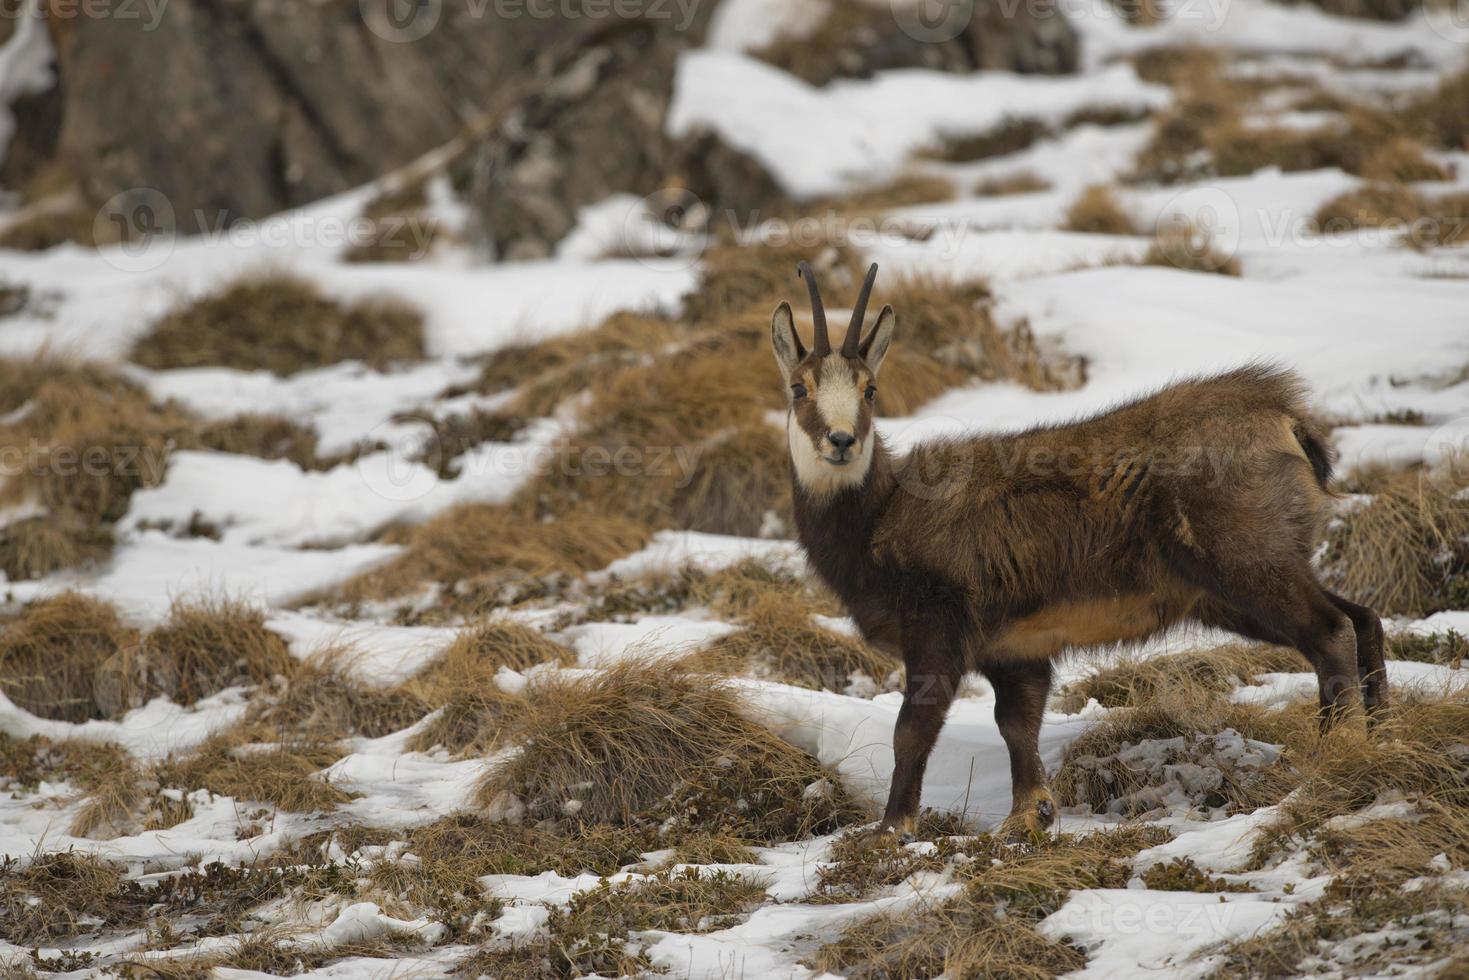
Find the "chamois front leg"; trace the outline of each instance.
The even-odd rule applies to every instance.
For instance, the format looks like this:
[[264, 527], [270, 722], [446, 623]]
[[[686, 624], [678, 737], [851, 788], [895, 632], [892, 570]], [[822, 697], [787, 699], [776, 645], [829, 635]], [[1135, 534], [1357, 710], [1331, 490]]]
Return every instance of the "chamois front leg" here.
[[1001, 830], [1002, 835], [1016, 837], [1044, 831], [1055, 820], [1055, 800], [1046, 785], [1045, 773], [1039, 750], [1039, 735], [1051, 683], [1051, 666], [1048, 660], [1022, 662], [982, 668], [994, 688], [996, 699], [995, 720], [1009, 752], [1012, 775], [1012, 808]]
[[957, 690], [962, 674], [957, 654], [947, 644], [922, 642], [904, 635], [906, 677], [904, 698], [895, 726], [893, 746], [895, 765], [888, 801], [879, 830], [901, 834], [911, 833], [915, 828], [926, 764]]

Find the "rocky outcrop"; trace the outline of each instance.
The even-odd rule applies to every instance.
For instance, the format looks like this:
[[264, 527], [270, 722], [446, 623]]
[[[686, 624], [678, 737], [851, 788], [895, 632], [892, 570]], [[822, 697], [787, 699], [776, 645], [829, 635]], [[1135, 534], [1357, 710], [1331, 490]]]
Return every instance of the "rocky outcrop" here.
[[[664, 126], [678, 53], [701, 43], [714, 3], [696, 4], [694, 20], [639, 15], [640, 5], [583, 0], [553, 5], [500, 5], [484, 0], [147, 0], [118, 4], [113, 16], [77, 16], [75, 0], [24, 0], [39, 5], [56, 56], [58, 85], [12, 105], [17, 126], [0, 174], [4, 186], [50, 192], [73, 184], [87, 206], [77, 220], [88, 227], [96, 206], [122, 192], [153, 188], [171, 204], [176, 228], [188, 234], [302, 205], [374, 179], [454, 139], [461, 151], [452, 163], [456, 185], [468, 198], [486, 251], [504, 259], [547, 255], [574, 225], [579, 209], [619, 192], [642, 196], [668, 186], [685, 188], [704, 201], [746, 212], [780, 204], [780, 189], [758, 163], [706, 133], [670, 142]], [[956, 71], [985, 67], [1061, 72], [1075, 64], [1075, 39], [1062, 17], [1039, 17], [1034, 1], [1003, 14], [978, 0], [957, 36], [938, 40], [901, 23], [887, 4], [836, 3], [830, 28], [790, 49], [807, 52], [786, 67], [816, 80], [915, 64]]]
[[690, 45], [687, 36], [661, 30], [652, 23], [629, 22], [595, 33], [561, 59], [550, 59], [539, 68], [537, 84], [461, 162], [456, 178], [476, 219], [471, 235], [495, 259], [516, 260], [546, 257], [576, 224], [580, 210], [619, 193], [645, 197], [667, 188], [682, 188], [699, 200], [744, 213], [785, 200], [781, 190], [765, 168], [749, 156], [726, 145], [711, 133], [700, 133], [679, 141], [666, 136], [665, 118], [670, 104], [677, 56]]

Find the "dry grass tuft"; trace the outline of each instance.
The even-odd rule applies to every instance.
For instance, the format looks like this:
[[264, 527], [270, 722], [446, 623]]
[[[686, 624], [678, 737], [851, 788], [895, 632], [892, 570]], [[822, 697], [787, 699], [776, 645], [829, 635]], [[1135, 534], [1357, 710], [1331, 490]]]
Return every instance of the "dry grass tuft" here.
[[1088, 233], [1116, 235], [1130, 235], [1136, 233], [1131, 219], [1126, 213], [1110, 188], [1100, 185], [1095, 185], [1086, 189], [1068, 209], [1063, 226], [1066, 230]]
[[624, 826], [650, 823], [667, 831], [674, 827], [705, 830], [752, 843], [773, 843], [831, 830], [857, 813], [833, 776], [812, 758], [743, 716], [736, 691], [723, 681], [663, 661], [650, 664], [627, 661], [592, 676], [550, 679], [533, 685], [522, 730], [530, 734], [521, 752], [488, 775], [479, 788], [479, 799], [503, 811], [516, 799], [528, 820], [555, 819], [573, 813], [580, 820]]
[[1328, 580], [1344, 594], [1385, 614], [1426, 615], [1440, 610], [1469, 608], [1469, 499], [1464, 499], [1462, 483], [1452, 468], [1443, 476], [1420, 471], [1404, 472], [1374, 495], [1369, 503], [1342, 516], [1328, 528], [1325, 565]]
[[487, 356], [482, 363], [481, 373], [472, 390], [488, 395], [519, 388], [510, 412], [527, 416], [550, 416], [563, 400], [583, 390], [594, 378], [623, 365], [642, 362], [678, 341], [686, 332], [676, 320], [649, 314], [622, 312], [613, 314], [592, 330], [580, 331], [537, 343], [528, 343], [505, 348]]
[[932, 174], [909, 173], [884, 184], [853, 190], [839, 196], [817, 201], [803, 206], [802, 210], [808, 213], [827, 211], [846, 216], [877, 215], [889, 210], [907, 206], [955, 200], [957, 191], [953, 183], [945, 177]]
[[913, 834], [917, 843], [907, 843], [892, 835], [870, 835], [859, 830], [842, 836], [835, 841], [818, 871], [817, 889], [808, 901], [839, 904], [871, 898], [878, 890], [898, 885], [918, 873], [940, 874], [950, 865], [967, 861], [974, 850], [987, 850], [991, 845], [989, 838], [969, 836], [957, 820], [924, 811]]
[[1393, 184], [1374, 184], [1347, 192], [1327, 202], [1315, 213], [1315, 223], [1325, 233], [1365, 227], [1377, 227], [1385, 224], [1399, 222], [1406, 224], [1412, 221], [1421, 213], [1422, 205], [1421, 198], [1411, 189]]
[[1241, 266], [1236, 257], [1217, 250], [1207, 230], [1191, 223], [1165, 222], [1158, 228], [1153, 242], [1143, 261], [1145, 265], [1169, 267], [1184, 271], [1241, 276]]
[[508, 738], [526, 714], [526, 699], [503, 692], [495, 682], [495, 676], [502, 667], [520, 671], [545, 663], [574, 664], [574, 653], [531, 628], [510, 622], [491, 622], [465, 630], [436, 662], [403, 685], [404, 691], [428, 707], [441, 709], [439, 715], [406, 743], [409, 751], [427, 751], [437, 746], [456, 754], [483, 755]]
[[124, 625], [111, 605], [71, 591], [30, 605], [0, 633], [0, 688], [14, 704], [41, 717], [73, 722], [115, 716], [130, 707], [129, 679], [115, 668], [120, 655], [133, 648], [139, 640], [136, 631]]
[[[1315, 837], [1315, 853], [1328, 869], [1347, 877], [1337, 883], [1344, 888], [1353, 876], [1379, 876], [1388, 887], [1426, 871], [1430, 858], [1446, 849], [1454, 867], [1469, 865], [1465, 833], [1469, 828], [1469, 785], [1464, 772], [1465, 732], [1469, 730], [1469, 698], [1461, 693], [1397, 705], [1369, 732], [1347, 725], [1314, 743], [1304, 734], [1287, 742], [1286, 766], [1267, 774], [1262, 797], [1282, 800], [1276, 817], [1255, 840], [1255, 860], [1263, 863], [1282, 847]], [[1385, 821], [1370, 834], [1342, 826], [1340, 834], [1331, 833], [1331, 821], [1385, 800], [1411, 800], [1423, 816], [1398, 828]]]
[[1452, 180], [1454, 175], [1452, 170], [1428, 159], [1421, 144], [1407, 136], [1394, 136], [1371, 149], [1360, 167], [1361, 176], [1370, 180], [1401, 183], [1424, 181], [1443, 181]]
[[1186, 690], [1226, 693], [1238, 685], [1252, 683], [1257, 674], [1306, 670], [1308, 666], [1299, 653], [1289, 648], [1255, 644], [1236, 643], [1201, 651], [1125, 660], [1090, 674], [1069, 685], [1056, 695], [1057, 708], [1068, 713], [1080, 712], [1092, 699], [1107, 708], [1146, 706], [1157, 702], [1160, 697]]
[[281, 416], [252, 414], [243, 414], [227, 419], [202, 423], [184, 440], [189, 448], [247, 455], [269, 460], [289, 460], [304, 469], [327, 469], [339, 460], [319, 458], [317, 453], [318, 435], [314, 429]]
[[0, 489], [0, 500], [7, 502], [32, 501], [54, 514], [92, 526], [116, 521], [124, 515], [133, 491], [157, 485], [163, 478], [166, 459], [175, 435], [189, 426], [188, 417], [171, 405], [153, 407], [141, 391], [121, 380], [101, 378], [92, 369], [69, 371], [64, 368], [38, 368], [28, 380], [17, 383], [11, 392], [21, 396], [29, 386], [26, 411], [9, 424], [0, 424], [0, 437], [16, 445], [30, 447], [30, 459]]
[[267, 370], [282, 376], [347, 360], [357, 360], [378, 368], [397, 362], [423, 359], [424, 353], [422, 314], [398, 302], [386, 300], [346, 304], [324, 297], [311, 282], [286, 274], [261, 274], [236, 280], [215, 294], [185, 303], [162, 318], [134, 347], [131, 359], [149, 368], [160, 369], [222, 365], [242, 370]]
[[1011, 174], [983, 179], [974, 186], [973, 193], [978, 196], [1004, 196], [1045, 191], [1051, 188], [1051, 182], [1029, 171], [1020, 171]]
[[425, 178], [403, 182], [399, 187], [384, 190], [367, 203], [363, 210], [363, 217], [372, 223], [369, 240], [356, 243], [343, 254], [343, 260], [350, 263], [375, 262], [414, 262], [426, 257], [441, 238], [443, 230], [428, 212], [429, 203]]
[[1054, 128], [1036, 117], [1008, 116], [992, 127], [979, 133], [964, 134], [956, 133], [942, 134], [940, 146], [930, 152], [935, 159], [956, 163], [971, 162], [1018, 152], [1054, 134]]
[[1456, 244], [1469, 240], [1469, 194], [1423, 195], [1411, 189], [1391, 184], [1374, 184], [1347, 192], [1327, 202], [1317, 211], [1314, 220], [1319, 231], [1327, 235], [1360, 228], [1397, 228], [1403, 231], [1401, 244], [1420, 249]]
[[384, 599], [404, 595], [436, 582], [451, 593], [445, 601], [471, 611], [495, 606], [541, 590], [546, 576], [577, 574], [594, 570], [642, 546], [649, 532], [643, 524], [611, 513], [597, 513], [584, 506], [557, 510], [555, 520], [540, 520], [523, 505], [470, 504], [460, 505], [402, 533], [396, 541], [407, 546], [407, 552], [381, 568], [370, 571], [346, 583], [340, 593], [348, 602]]
[[112, 772], [126, 765], [129, 759], [126, 751], [111, 743], [77, 739], [53, 740], [40, 736], [15, 738], [0, 732], [0, 785], [34, 791], [42, 781], [54, 783], [66, 782], [84, 788], [89, 788]]
[[1326, 972], [1342, 976], [1382, 976], [1407, 973], [1456, 980], [1465, 976], [1469, 962], [1457, 954], [1467, 937], [1463, 924], [1469, 912], [1464, 890], [1430, 881], [1425, 887], [1412, 890], [1375, 889], [1372, 894], [1341, 896], [1329, 891], [1327, 897], [1296, 907], [1283, 921], [1280, 928], [1215, 949], [1218, 965], [1208, 980], [1243, 978], [1270, 980]]
[[874, 649], [857, 638], [835, 632], [814, 623], [810, 606], [792, 600], [792, 596], [774, 592], [751, 603], [737, 619], [743, 629], [720, 638], [687, 658], [689, 665], [731, 673], [746, 673], [804, 687], [870, 696], [882, 691], [899, 689], [902, 672], [901, 662]]
[[40, 945], [47, 941], [70, 937], [87, 928], [84, 923], [95, 918], [105, 922], [116, 917], [109, 900], [122, 887], [122, 872], [115, 866], [90, 856], [69, 851], [39, 855], [25, 865], [9, 857], [0, 862], [0, 903], [7, 941], [21, 945]]
[[101, 562], [110, 554], [114, 541], [111, 531], [107, 526], [88, 524], [69, 512], [53, 516], [35, 516], [15, 521], [0, 528], [0, 570], [10, 582], [42, 578], [62, 569]]
[[701, 257], [702, 277], [698, 287], [684, 301], [684, 315], [690, 323], [701, 326], [719, 323], [744, 313], [758, 313], [768, 328], [768, 318], [776, 303], [804, 291], [804, 285], [795, 272], [799, 261], [809, 261], [820, 279], [824, 292], [834, 296], [850, 296], [860, 283], [862, 271], [855, 256], [845, 249], [837, 247], [809, 248], [790, 246], [720, 244], [707, 249]]
[[412, 725], [432, 708], [404, 687], [381, 688], [364, 685], [352, 677], [351, 660], [357, 655], [349, 648], [327, 647], [277, 676], [272, 684], [259, 690], [252, 700], [245, 727], [251, 738], [261, 741], [320, 743], [356, 736], [379, 738]]
[[1404, 113], [1410, 128], [1432, 144], [1450, 150], [1461, 150], [1469, 148], [1469, 66], [1441, 81], [1434, 91], [1421, 97], [1409, 105]]
[[243, 743], [236, 734], [226, 733], [212, 738], [187, 756], [170, 758], [157, 767], [157, 779], [162, 786], [187, 792], [200, 788], [241, 801], [269, 804], [284, 810], [307, 813], [329, 811], [353, 796], [314, 775], [341, 757], [341, 752], [323, 744], [269, 745]]
[[278, 676], [290, 674], [296, 665], [284, 640], [265, 628], [265, 612], [242, 601], [219, 597], [175, 601], [166, 620], [148, 635], [138, 654], [146, 671], [175, 703], [189, 704], [229, 687], [241, 684], [261, 684]]
[[1030, 848], [1012, 848], [986, 836], [955, 843], [972, 859], [958, 866], [955, 875], [966, 884], [961, 895], [943, 902], [926, 902], [863, 919], [849, 926], [838, 939], [821, 947], [811, 961], [816, 969], [839, 973], [851, 980], [882, 980], [941, 975], [958, 978], [1048, 978], [1080, 968], [1086, 961], [1083, 953], [1068, 943], [1041, 935], [1035, 926], [1061, 906], [1075, 888], [1122, 887], [1132, 875], [1126, 858], [1159, 841], [1159, 832], [1145, 828], [1130, 828], [1078, 837], [1062, 835], [1037, 839]]

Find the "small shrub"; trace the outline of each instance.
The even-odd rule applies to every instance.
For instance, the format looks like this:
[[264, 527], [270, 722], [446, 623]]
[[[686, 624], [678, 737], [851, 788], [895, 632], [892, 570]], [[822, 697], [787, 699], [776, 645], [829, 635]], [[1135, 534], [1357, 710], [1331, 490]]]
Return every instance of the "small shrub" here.
[[313, 284], [292, 275], [259, 275], [238, 280], [214, 294], [183, 304], [162, 318], [134, 347], [131, 359], [151, 369], [216, 366], [247, 370], [267, 370], [282, 376], [347, 360], [356, 360], [381, 369], [394, 362], [423, 359], [424, 351], [422, 315], [400, 303], [389, 301], [360, 302], [348, 305], [323, 297]]
[[1150, 866], [1139, 877], [1148, 889], [1167, 891], [1181, 891], [1203, 893], [1234, 892], [1252, 892], [1256, 889], [1250, 884], [1242, 882], [1230, 882], [1223, 878], [1210, 875], [1198, 867], [1191, 858], [1185, 857]]

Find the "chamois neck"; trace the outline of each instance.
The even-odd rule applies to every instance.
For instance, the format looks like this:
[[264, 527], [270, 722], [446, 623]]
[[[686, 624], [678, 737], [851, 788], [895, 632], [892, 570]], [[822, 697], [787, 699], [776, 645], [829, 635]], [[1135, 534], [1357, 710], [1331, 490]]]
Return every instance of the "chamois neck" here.
[[860, 483], [827, 495], [814, 494], [803, 485], [792, 469], [794, 515], [799, 538], [817, 571], [833, 586], [840, 590], [844, 581], [860, 575], [867, 561], [868, 547], [876, 518], [887, 506], [896, 486], [891, 456], [879, 437], [873, 435], [872, 456], [866, 477]]

